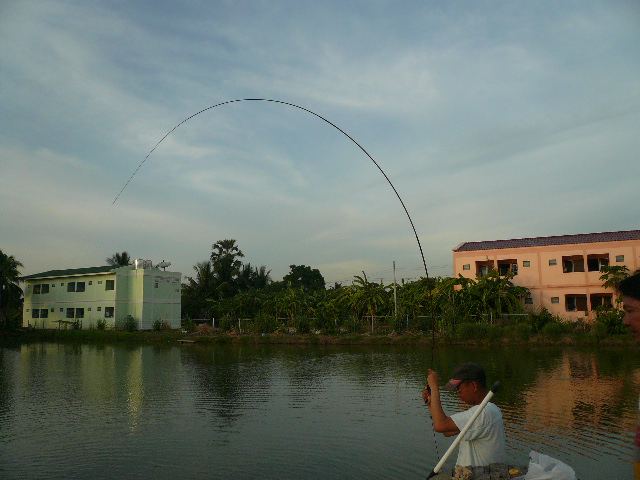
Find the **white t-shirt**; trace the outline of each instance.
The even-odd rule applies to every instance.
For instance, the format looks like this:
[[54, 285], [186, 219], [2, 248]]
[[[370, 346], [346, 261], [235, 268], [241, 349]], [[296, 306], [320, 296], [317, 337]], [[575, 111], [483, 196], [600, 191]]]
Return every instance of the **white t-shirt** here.
[[[504, 424], [501, 411], [495, 404], [489, 402], [475, 420], [459, 444], [459, 449], [457, 465], [462, 466], [484, 466], [494, 463], [505, 463], [506, 459], [505, 450], [505, 435]], [[479, 406], [477, 405], [465, 411], [450, 416], [461, 431], [467, 423]]]

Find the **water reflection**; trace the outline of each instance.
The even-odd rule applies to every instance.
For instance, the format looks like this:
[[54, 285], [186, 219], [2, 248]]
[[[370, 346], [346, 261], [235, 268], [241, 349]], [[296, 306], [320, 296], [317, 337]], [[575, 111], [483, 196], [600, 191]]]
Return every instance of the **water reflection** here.
[[[631, 434], [635, 427], [640, 379], [640, 353], [634, 349], [489, 348], [444, 348], [435, 351], [432, 366], [430, 350], [412, 347], [213, 346], [153, 347], [148, 346], [28, 344], [15, 348], [0, 348], [0, 475], [4, 478], [268, 478], [420, 478], [435, 465], [451, 440], [433, 436], [428, 412], [419, 398], [429, 366], [439, 371], [443, 381], [456, 365], [469, 359], [486, 365], [490, 383], [499, 379], [504, 386], [495, 398], [505, 415], [509, 462], [527, 464], [530, 449], [554, 456], [573, 466], [582, 480], [601, 478], [626, 478], [630, 470]], [[454, 394], [443, 397], [445, 411], [452, 413], [462, 408]]]

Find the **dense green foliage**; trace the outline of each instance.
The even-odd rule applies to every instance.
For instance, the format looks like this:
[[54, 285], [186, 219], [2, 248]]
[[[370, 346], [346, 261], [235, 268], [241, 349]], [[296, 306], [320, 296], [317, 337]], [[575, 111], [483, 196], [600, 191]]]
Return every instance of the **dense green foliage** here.
[[393, 293], [393, 286], [369, 281], [365, 272], [356, 276], [350, 285], [335, 285], [326, 289], [324, 279], [318, 270], [304, 265], [290, 265], [290, 272], [280, 281], [272, 281], [265, 266], [257, 268], [241, 263], [244, 255], [234, 240], [222, 240], [213, 244], [210, 259], [194, 265], [195, 276], [187, 277], [183, 287], [182, 310], [188, 326], [194, 327], [199, 323], [215, 320], [215, 328], [233, 329], [245, 332], [291, 332], [354, 333], [404, 331], [408, 330], [430, 332], [434, 326], [437, 332], [453, 332], [459, 324], [493, 324], [516, 323], [527, 318], [522, 299], [529, 295], [528, 289], [512, 284], [512, 275], [500, 276], [496, 270], [476, 280], [462, 277], [421, 279], [396, 285], [397, 301], [397, 316]]
[[19, 285], [20, 273], [19, 269], [23, 267], [23, 264], [12, 256], [4, 253], [0, 249], [0, 328], [14, 328], [22, 324], [22, 316], [23, 292]]
[[129, 265], [133, 264], [128, 252], [124, 251], [121, 253], [117, 253], [119, 252], [114, 253], [111, 257], [107, 257], [105, 260], [108, 265], [115, 267], [120, 267]]
[[[182, 290], [183, 329], [191, 332], [213, 327], [217, 331], [254, 334], [308, 333], [364, 335], [369, 334], [423, 335], [436, 332], [440, 338], [457, 341], [499, 340], [505, 338], [527, 340], [535, 336], [557, 341], [564, 335], [574, 333], [596, 339], [628, 333], [622, 323], [623, 315], [617, 298], [614, 308], [599, 307], [593, 325], [582, 322], [567, 323], [544, 308], [537, 311], [525, 310], [523, 299], [529, 296], [529, 290], [512, 284], [513, 274], [501, 276], [496, 270], [476, 279], [444, 277], [424, 278], [394, 286], [369, 281], [365, 272], [354, 277], [351, 285], [336, 284], [327, 288], [319, 270], [303, 265], [290, 265], [290, 272], [280, 281], [272, 281], [265, 266], [257, 267], [241, 262], [244, 255], [233, 239], [214, 243], [209, 259], [195, 264], [193, 277], [186, 277]], [[22, 291], [18, 284], [22, 263], [0, 251], [0, 327], [19, 327], [22, 321]], [[604, 287], [615, 288], [629, 273], [625, 267], [604, 267], [601, 278]], [[131, 332], [137, 329], [132, 317], [117, 321], [116, 329]], [[152, 329], [159, 332], [169, 331], [168, 325], [156, 320]], [[110, 257], [115, 262], [130, 262], [127, 252]], [[105, 330], [103, 321], [97, 325], [96, 330]], [[397, 303], [393, 300], [395, 287]]]

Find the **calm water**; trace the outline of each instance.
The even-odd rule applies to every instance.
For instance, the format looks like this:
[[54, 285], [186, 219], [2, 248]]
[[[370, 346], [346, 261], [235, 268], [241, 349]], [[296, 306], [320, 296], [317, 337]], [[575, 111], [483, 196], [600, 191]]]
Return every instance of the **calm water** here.
[[[384, 347], [218, 346], [75, 346], [63, 344], [32, 344], [0, 349], [0, 479], [421, 479], [431, 470], [452, 440], [433, 434], [428, 412], [420, 397], [432, 353], [429, 349]], [[506, 419], [509, 462], [527, 465], [531, 449], [556, 457], [572, 466], [581, 480], [631, 478], [630, 456], [640, 389], [640, 349], [585, 350], [552, 348], [520, 348], [476, 349], [466, 347], [435, 351], [435, 367], [446, 376], [458, 362], [472, 360], [486, 364], [491, 382], [501, 380], [504, 388], [494, 397]], [[452, 413], [461, 407], [453, 395], [445, 395], [445, 411]]]

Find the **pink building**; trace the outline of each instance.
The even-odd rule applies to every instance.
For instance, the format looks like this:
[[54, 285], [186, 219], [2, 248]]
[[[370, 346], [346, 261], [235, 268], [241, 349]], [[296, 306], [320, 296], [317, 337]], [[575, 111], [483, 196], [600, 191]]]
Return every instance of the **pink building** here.
[[576, 320], [581, 318], [594, 319], [593, 311], [598, 305], [612, 305], [614, 292], [603, 288], [599, 279], [601, 266], [626, 266], [632, 273], [640, 268], [640, 230], [625, 231], [475, 242], [465, 242], [453, 249], [454, 275], [475, 278], [485, 275], [494, 268], [504, 275], [508, 272], [515, 272], [514, 284], [528, 288], [532, 296], [524, 302], [533, 308], [546, 307], [550, 312], [568, 320]]

